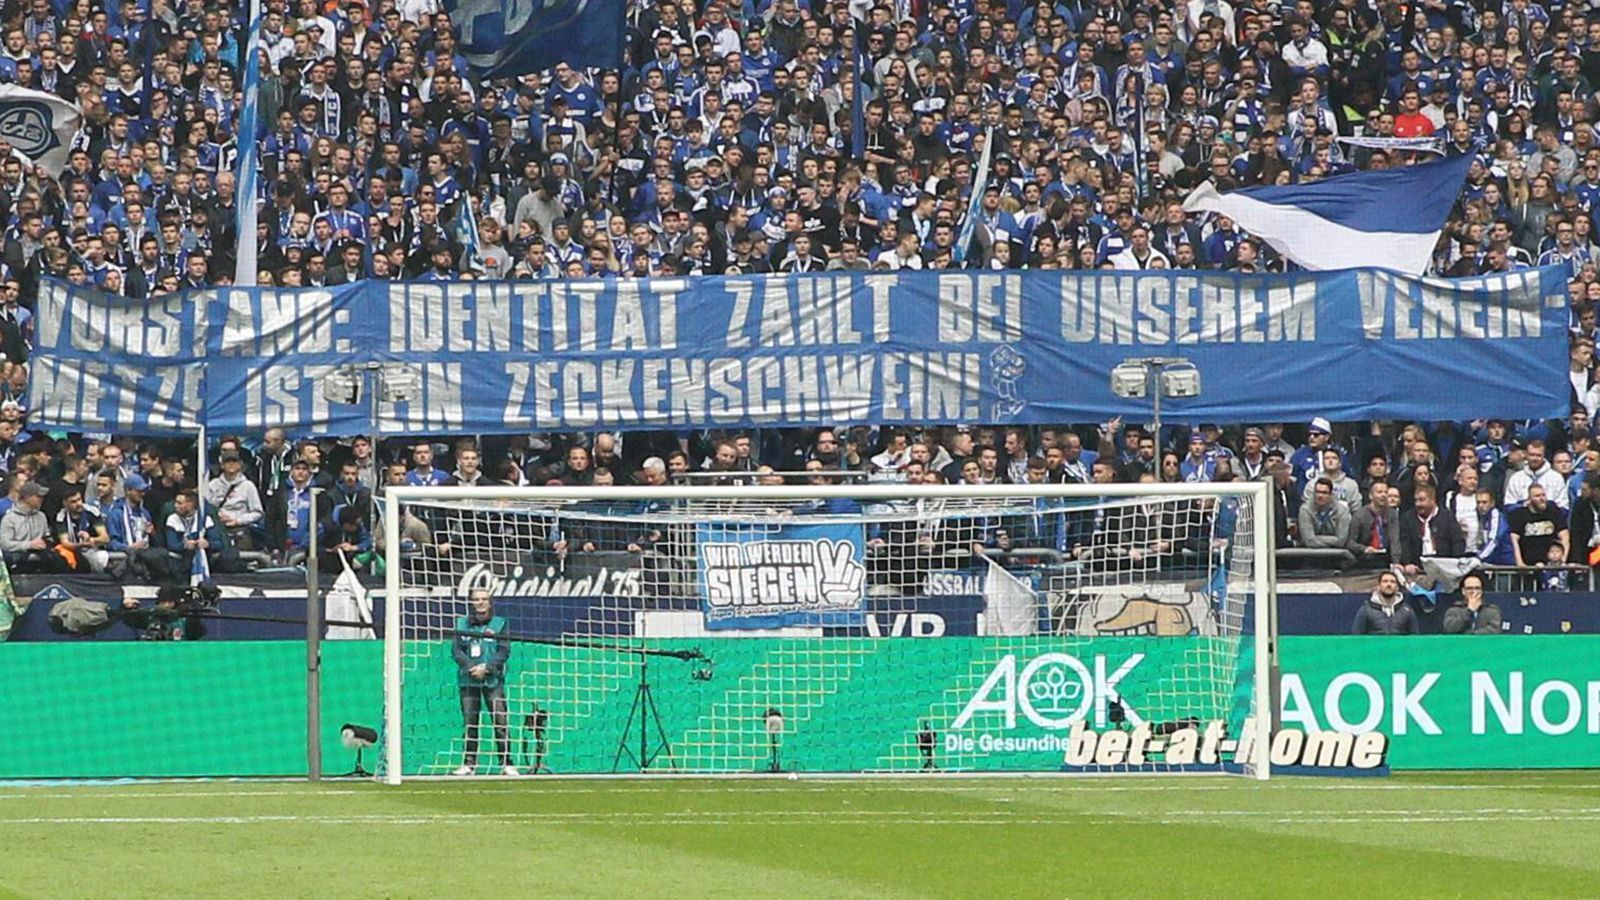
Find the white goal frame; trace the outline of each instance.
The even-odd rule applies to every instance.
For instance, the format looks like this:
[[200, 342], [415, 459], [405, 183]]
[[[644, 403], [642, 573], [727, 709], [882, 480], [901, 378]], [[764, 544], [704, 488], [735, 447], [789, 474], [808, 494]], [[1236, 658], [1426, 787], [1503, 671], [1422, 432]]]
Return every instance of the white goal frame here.
[[[478, 500], [531, 502], [609, 500], [786, 501], [839, 498], [861, 501], [890, 501], [910, 498], [992, 500], [1023, 496], [1072, 499], [1113, 499], [1201, 497], [1250, 499], [1257, 554], [1252, 568], [1254, 647], [1252, 734], [1259, 754], [1250, 777], [1259, 780], [1269, 779], [1273, 722], [1277, 714], [1273, 686], [1276, 667], [1276, 602], [1275, 537], [1271, 484], [1266, 481], [1199, 483], [939, 485], [909, 485], [902, 483], [872, 483], [844, 485], [755, 485], [548, 487], [387, 486], [378, 500], [382, 503], [385, 546], [384, 703], [384, 784], [397, 785], [403, 781], [403, 713], [402, 602], [402, 567], [399, 563], [401, 506], [410, 502]], [[981, 773], [1001, 777], [1036, 777], [1053, 773], [1035, 772]], [[831, 777], [871, 777], [866, 774], [832, 773]], [[625, 773], [617, 775], [585, 775], [577, 777], [639, 777]]]

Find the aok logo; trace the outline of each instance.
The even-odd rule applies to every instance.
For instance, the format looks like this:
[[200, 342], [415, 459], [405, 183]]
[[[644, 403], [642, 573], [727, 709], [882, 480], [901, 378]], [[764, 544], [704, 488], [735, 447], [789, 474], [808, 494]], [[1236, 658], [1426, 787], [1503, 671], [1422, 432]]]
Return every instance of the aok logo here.
[[1141, 652], [1133, 654], [1112, 670], [1104, 655], [1095, 655], [1088, 664], [1069, 654], [1045, 653], [1031, 659], [1019, 669], [1016, 654], [1008, 654], [992, 670], [950, 726], [951, 730], [961, 730], [979, 713], [1002, 713], [1006, 729], [1015, 728], [1019, 711], [1027, 721], [1040, 728], [1055, 730], [1065, 729], [1092, 716], [1094, 728], [1105, 728], [1110, 719], [1109, 710], [1113, 700], [1120, 705], [1128, 722], [1136, 727], [1143, 721], [1120, 695], [1116, 686], [1146, 658]]

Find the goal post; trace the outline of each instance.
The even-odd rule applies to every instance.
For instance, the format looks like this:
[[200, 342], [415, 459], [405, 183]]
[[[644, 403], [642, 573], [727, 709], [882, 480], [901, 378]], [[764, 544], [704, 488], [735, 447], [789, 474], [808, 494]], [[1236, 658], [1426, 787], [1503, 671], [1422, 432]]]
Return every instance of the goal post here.
[[392, 487], [381, 498], [385, 584], [383, 781], [450, 775], [956, 772], [1071, 773], [1214, 772], [1268, 778], [1275, 629], [1270, 485], [1261, 483], [949, 486], [875, 482], [862, 485], [806, 484], [500, 488]]

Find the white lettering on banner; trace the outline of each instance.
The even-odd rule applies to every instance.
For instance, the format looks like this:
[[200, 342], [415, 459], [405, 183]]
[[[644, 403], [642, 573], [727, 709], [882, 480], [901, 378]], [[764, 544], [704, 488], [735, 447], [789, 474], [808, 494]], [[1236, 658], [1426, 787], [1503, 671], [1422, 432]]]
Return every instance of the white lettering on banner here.
[[1020, 340], [1022, 333], [1021, 295], [1022, 283], [1020, 275], [979, 275], [953, 274], [940, 277], [938, 288], [938, 340], [943, 343], [965, 343], [974, 341], [996, 343]]
[[1095, 728], [1104, 728], [1109, 719], [1109, 705], [1114, 701], [1120, 704], [1128, 722], [1136, 727], [1145, 721], [1119, 694], [1116, 686], [1146, 658], [1144, 653], [1131, 653], [1116, 669], [1108, 674], [1106, 656], [1098, 653], [1093, 659], [1093, 671], [1075, 656], [1052, 651], [1034, 657], [1018, 671], [1018, 660], [1016, 654], [1008, 654], [999, 661], [969, 699], [950, 726], [952, 732], [965, 728], [978, 713], [1001, 713], [1007, 730], [1016, 728], [1018, 711], [1036, 727], [1048, 729], [1063, 729], [1086, 719], [1092, 710]]
[[1153, 346], [1209, 344], [1314, 342], [1317, 334], [1316, 281], [1281, 284], [1262, 279], [1244, 279], [1237, 283], [1189, 277], [1107, 275], [1091, 279], [1069, 279], [1063, 282], [1060, 310], [1060, 335], [1066, 342]]
[[854, 326], [854, 314], [850, 280], [842, 278], [799, 279], [795, 284], [797, 291], [799, 344], [814, 346], [834, 344], [860, 344], [861, 336]]
[[306, 427], [316, 428], [325, 427], [330, 420], [328, 404], [317, 385], [336, 367], [329, 365], [269, 365], [250, 370], [244, 379], [246, 428], [267, 428], [287, 422], [306, 423]]
[[[1326, 729], [1339, 732], [1359, 733], [1379, 728], [1388, 712], [1390, 733], [1397, 735], [1409, 734], [1413, 723], [1422, 734], [1437, 735], [1443, 732], [1426, 707], [1427, 694], [1435, 687], [1441, 676], [1439, 672], [1423, 672], [1413, 685], [1411, 673], [1392, 673], [1387, 695], [1377, 676], [1357, 672], [1340, 673], [1328, 683], [1322, 699], [1321, 715], [1311, 701], [1299, 674], [1287, 672], [1280, 679], [1280, 717], [1284, 725], [1293, 725], [1312, 733]], [[1359, 713], [1358, 721], [1351, 722], [1346, 710]]]
[[634, 568], [611, 568], [603, 566], [579, 576], [573, 576], [553, 566], [541, 566], [526, 560], [502, 576], [488, 563], [474, 563], [458, 579], [457, 596], [466, 596], [473, 590], [487, 590], [495, 597], [580, 597], [635, 598], [644, 596], [643, 570]]
[[222, 356], [255, 357], [330, 352], [334, 350], [333, 325], [348, 322], [348, 312], [335, 312], [333, 293], [319, 290], [287, 291], [251, 291], [242, 289], [224, 291], [219, 294], [226, 309], [220, 352]]
[[1258, 766], [1269, 759], [1274, 766], [1303, 766], [1328, 769], [1377, 770], [1385, 765], [1390, 739], [1380, 731], [1352, 734], [1284, 727], [1273, 732], [1270, 742], [1260, 741], [1253, 718], [1246, 718], [1235, 739], [1227, 723], [1213, 720], [1200, 725], [1186, 725], [1159, 733], [1143, 722], [1129, 729], [1099, 730], [1088, 727], [1082, 719], [1075, 720], [1065, 732], [1013, 736], [986, 732], [975, 736], [951, 728], [944, 734], [943, 749], [950, 754], [1058, 754], [1067, 769], [1113, 768], [1169, 770], [1173, 767], [1231, 765]]
[[[80, 427], [122, 430], [189, 431], [199, 427], [195, 412], [200, 408], [199, 366], [164, 366], [144, 367], [38, 356], [34, 360], [32, 395], [41, 399], [36, 409], [42, 421], [68, 421], [82, 423]], [[108, 414], [103, 406], [108, 400], [112, 403]]]
[[870, 274], [864, 279], [866, 287], [871, 296], [873, 342], [882, 344], [891, 338], [891, 309], [894, 289], [899, 283], [899, 276], [883, 273]]
[[42, 286], [39, 299], [39, 348], [52, 348], [59, 343], [61, 323], [65, 320], [71, 347], [76, 350], [97, 355], [120, 355], [172, 359], [189, 350], [183, 343], [183, 318], [185, 314], [185, 298], [175, 294], [153, 299], [142, 305], [130, 302], [126, 298], [84, 293], [73, 294], [58, 290], [46, 290]]
[[[885, 613], [868, 613], [865, 618], [866, 633], [868, 637], [876, 638], [895, 637], [913, 637], [917, 638], [942, 637], [946, 632], [946, 622], [942, 615], [931, 613]], [[889, 623], [886, 628], [884, 620]]]
[[794, 613], [844, 612], [858, 610], [864, 596], [866, 570], [859, 558], [859, 546], [849, 541], [824, 538], [758, 540], [741, 543], [704, 543], [700, 545], [701, 568], [706, 600], [706, 618], [711, 621]]
[[1383, 272], [1362, 272], [1356, 274], [1365, 337], [1369, 340], [1401, 340], [1538, 338], [1542, 331], [1542, 308], [1548, 302], [1540, 293], [1540, 280], [1537, 270], [1524, 270], [1501, 275], [1459, 280], [1445, 285]]
[[1531, 720], [1535, 730], [1545, 735], [1561, 735], [1570, 733], [1582, 725], [1586, 734], [1600, 734], [1600, 681], [1585, 682], [1582, 689], [1572, 682], [1556, 679], [1539, 682], [1530, 693], [1525, 692], [1525, 677], [1522, 671], [1505, 672], [1504, 690], [1497, 682], [1495, 673], [1475, 670], [1471, 676], [1471, 728], [1474, 736], [1490, 733], [1490, 716], [1492, 712], [1496, 730], [1510, 736], [1526, 733], [1526, 723]]
[[867, 417], [879, 402], [885, 421], [959, 421], [979, 418], [982, 396], [982, 359], [977, 353], [950, 352], [867, 355], [831, 355], [724, 357], [711, 360], [646, 358], [640, 359], [508, 361], [502, 365], [508, 381], [503, 420], [514, 427], [559, 428], [604, 425], [664, 426], [709, 421], [834, 421]]
[[[546, 353], [571, 351], [670, 351], [678, 345], [678, 298], [688, 287], [681, 278], [648, 282], [622, 281], [612, 286], [614, 302], [602, 321], [602, 298], [609, 286], [601, 284], [471, 282], [445, 285], [420, 284], [391, 287], [386, 296], [389, 321], [388, 348], [392, 354], [427, 353]], [[314, 346], [297, 336], [301, 353], [328, 349], [325, 338]], [[243, 334], [248, 321], [240, 318], [237, 326]], [[230, 323], [236, 314], [230, 309]]]
[[453, 362], [430, 362], [415, 366], [421, 373], [421, 398], [410, 402], [394, 404], [388, 415], [380, 405], [380, 415], [384, 427], [396, 430], [416, 432], [436, 432], [460, 429], [465, 421], [464, 408], [462, 402], [462, 364]]

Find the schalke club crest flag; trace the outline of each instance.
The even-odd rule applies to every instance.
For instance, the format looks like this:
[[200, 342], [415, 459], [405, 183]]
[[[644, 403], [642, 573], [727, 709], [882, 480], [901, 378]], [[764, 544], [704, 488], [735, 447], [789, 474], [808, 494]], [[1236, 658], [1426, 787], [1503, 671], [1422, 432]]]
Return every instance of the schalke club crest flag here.
[[514, 76], [547, 69], [562, 61], [575, 68], [618, 68], [622, 63], [625, 0], [446, 0], [445, 7], [453, 23], [459, 23], [461, 51], [473, 68], [484, 77]]
[[0, 136], [36, 165], [41, 165], [54, 175], [64, 170], [71, 142], [79, 127], [81, 116], [74, 105], [53, 94], [9, 85], [0, 85]]

